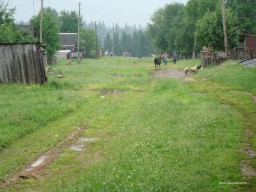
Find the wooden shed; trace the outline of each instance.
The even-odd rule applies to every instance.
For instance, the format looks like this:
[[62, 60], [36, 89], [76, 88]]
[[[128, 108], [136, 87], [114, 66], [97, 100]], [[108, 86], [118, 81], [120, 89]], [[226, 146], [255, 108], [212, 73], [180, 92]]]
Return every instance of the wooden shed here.
[[250, 58], [252, 58], [256, 57], [256, 34], [244, 34], [244, 48], [245, 46], [247, 50]]
[[28, 84], [33, 83], [39, 84], [43, 84], [47, 79], [44, 66], [43, 54], [41, 50], [41, 46], [38, 44], [0, 44], [0, 83], [13, 83], [20, 82]]

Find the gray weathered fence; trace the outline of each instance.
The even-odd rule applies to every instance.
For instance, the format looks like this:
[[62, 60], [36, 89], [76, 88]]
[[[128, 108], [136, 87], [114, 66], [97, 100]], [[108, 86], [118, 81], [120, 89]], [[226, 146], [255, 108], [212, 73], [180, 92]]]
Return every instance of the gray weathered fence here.
[[40, 48], [39, 44], [0, 44], [0, 83], [8, 83], [21, 82], [25, 83], [30, 84], [30, 83], [43, 84], [47, 79], [45, 72], [43, 60], [43, 55]]
[[223, 52], [217, 52], [205, 51], [201, 51], [201, 67], [204, 68], [208, 67], [210, 65], [220, 64], [221, 62], [225, 61], [226, 57], [225, 58], [225, 53]]

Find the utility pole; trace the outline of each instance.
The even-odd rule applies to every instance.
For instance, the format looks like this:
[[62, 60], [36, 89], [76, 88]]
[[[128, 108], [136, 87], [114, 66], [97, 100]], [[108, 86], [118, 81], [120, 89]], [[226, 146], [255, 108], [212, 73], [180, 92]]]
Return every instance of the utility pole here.
[[77, 50], [77, 55], [78, 61], [80, 64], [80, 25], [81, 21], [80, 20], [80, 16], [81, 4], [79, 1], [79, 7], [78, 22], [78, 35]]
[[97, 25], [95, 20], [95, 34], [96, 38], [95, 47], [95, 52], [96, 60], [98, 58], [97, 45], [98, 47], [97, 42]]
[[41, 7], [40, 20], [40, 44], [42, 44], [42, 31], [43, 25], [42, 27], [43, 23], [43, 0], [41, 0]]
[[226, 58], [228, 56], [229, 52], [228, 38], [227, 33], [226, 19], [225, 10], [225, 0], [222, 0], [222, 12], [223, 26], [224, 38], [225, 54]]
[[114, 23], [113, 24], [113, 33], [112, 46], [112, 55], [114, 55], [114, 44], [115, 36]]

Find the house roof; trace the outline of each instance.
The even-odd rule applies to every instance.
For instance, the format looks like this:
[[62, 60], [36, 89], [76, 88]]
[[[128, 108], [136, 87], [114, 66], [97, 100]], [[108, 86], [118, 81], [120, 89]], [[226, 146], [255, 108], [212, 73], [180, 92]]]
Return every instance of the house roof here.
[[76, 42], [77, 36], [77, 34], [75, 33], [59, 33], [60, 37], [60, 42], [62, 46], [70, 47], [71, 46], [75, 46], [77, 41]]

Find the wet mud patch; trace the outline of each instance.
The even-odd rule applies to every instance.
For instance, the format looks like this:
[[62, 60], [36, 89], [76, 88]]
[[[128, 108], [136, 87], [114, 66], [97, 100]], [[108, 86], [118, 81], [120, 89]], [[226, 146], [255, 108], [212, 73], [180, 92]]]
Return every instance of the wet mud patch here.
[[122, 93], [126, 93], [126, 91], [115, 89], [102, 89], [104, 90], [100, 90], [99, 92], [101, 96], [110, 95], [114, 95]]
[[86, 143], [89, 143], [94, 142], [98, 139], [96, 138], [80, 138], [70, 146], [70, 149], [76, 151], [84, 151], [86, 148]]
[[116, 78], [120, 77], [124, 77], [124, 75], [122, 74], [118, 74], [114, 73], [116, 74], [112, 74], [112, 77], [118, 77]]
[[114, 73], [116, 74], [112, 74], [112, 77], [118, 77], [116, 78], [121, 77], [143, 77], [143, 75], [141, 74], [124, 74], [126, 75], [122, 74]]
[[46, 168], [56, 160], [64, 149], [72, 145], [78, 136], [85, 130], [86, 126], [80, 126], [75, 130], [69, 134], [68, 134], [66, 138], [55, 146], [39, 156], [36, 160], [30, 163], [24, 168], [13, 175], [11, 178], [0, 183], [0, 189], [5, 189], [16, 183], [20, 180], [29, 179], [40, 179], [42, 178], [41, 174], [45, 168]]
[[185, 76], [184, 72], [179, 70], [173, 69], [165, 69], [163, 70], [158, 70], [154, 71], [151, 75], [152, 77], [165, 78], [184, 78]]
[[193, 77], [185, 75], [184, 71], [175, 69], [166, 69], [162, 70], [158, 70], [154, 71], [151, 75], [151, 77], [162, 78], [171, 78], [180, 79], [184, 81], [196, 81]]

